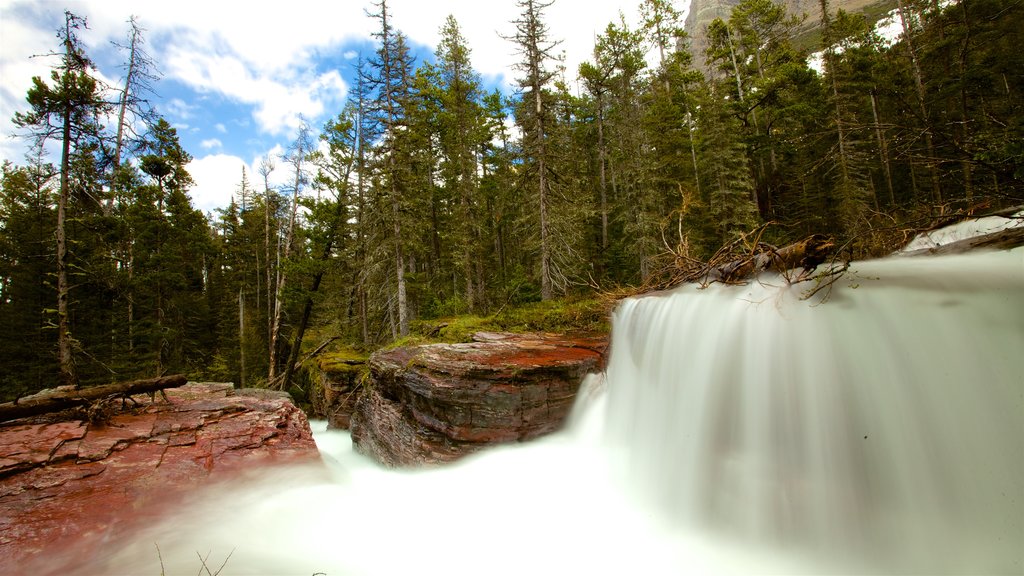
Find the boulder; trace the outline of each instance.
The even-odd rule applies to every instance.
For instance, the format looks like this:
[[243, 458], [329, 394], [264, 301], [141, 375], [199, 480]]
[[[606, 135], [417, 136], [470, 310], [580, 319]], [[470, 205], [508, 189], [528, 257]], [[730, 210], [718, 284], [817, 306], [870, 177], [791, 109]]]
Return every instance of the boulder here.
[[228, 479], [245, 469], [260, 465], [318, 459], [318, 454], [306, 417], [288, 398], [262, 394], [235, 394], [231, 384], [195, 383], [166, 391], [167, 398], [138, 396], [121, 408], [121, 400], [103, 424], [53, 415], [6, 423], [0, 427], [0, 566], [21, 566], [25, 573], [48, 573], [42, 566], [46, 550], [74, 548], [88, 551], [126, 531], [153, 520], [180, 501], [190, 490], [210, 481]]
[[388, 466], [410, 466], [448, 462], [492, 444], [528, 440], [559, 429], [571, 409], [578, 388], [585, 374], [601, 369], [605, 339], [535, 334], [477, 333], [471, 343], [425, 345], [399, 348], [375, 353], [370, 360], [371, 385], [360, 395], [350, 428], [356, 449]]

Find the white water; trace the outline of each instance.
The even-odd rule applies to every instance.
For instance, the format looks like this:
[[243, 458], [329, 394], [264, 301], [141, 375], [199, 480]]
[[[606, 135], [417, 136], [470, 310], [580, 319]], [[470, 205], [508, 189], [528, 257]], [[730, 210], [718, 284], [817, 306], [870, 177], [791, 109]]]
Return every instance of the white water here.
[[860, 264], [835, 284], [826, 303], [799, 300], [807, 286], [786, 287], [778, 278], [745, 287], [682, 288], [666, 295], [624, 301], [615, 313], [612, 350], [606, 378], [589, 378], [566, 431], [536, 442], [491, 450], [449, 467], [421, 472], [384, 471], [351, 451], [345, 435], [319, 432], [318, 441], [332, 463], [330, 476], [305, 467], [267, 472], [259, 479], [226, 488], [128, 542], [115, 543], [103, 569], [110, 573], [161, 574], [154, 542], [159, 544], [165, 574], [196, 574], [200, 565], [196, 553], [208, 554], [212, 572], [232, 553], [221, 574], [372, 575], [635, 574], [1024, 573], [1024, 249], [1006, 252], [956, 257], [887, 260]]

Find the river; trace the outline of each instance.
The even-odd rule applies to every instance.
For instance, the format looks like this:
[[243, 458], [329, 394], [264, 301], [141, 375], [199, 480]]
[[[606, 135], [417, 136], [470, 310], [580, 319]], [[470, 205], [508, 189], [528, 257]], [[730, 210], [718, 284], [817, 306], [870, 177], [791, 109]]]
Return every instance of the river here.
[[329, 468], [299, 467], [267, 471], [204, 495], [175, 516], [116, 546], [104, 569], [116, 573], [197, 574], [204, 560], [212, 573], [230, 574], [363, 575], [680, 574], [1023, 573], [1024, 561], [1024, 249], [950, 257], [898, 258], [857, 263], [831, 286], [806, 299], [815, 286], [768, 275], [747, 286], [686, 287], [621, 303], [614, 314], [611, 353], [606, 373], [587, 378], [566, 430], [538, 441], [489, 450], [444, 468], [416, 471], [384, 470], [352, 451], [347, 434], [322, 430], [315, 434]]

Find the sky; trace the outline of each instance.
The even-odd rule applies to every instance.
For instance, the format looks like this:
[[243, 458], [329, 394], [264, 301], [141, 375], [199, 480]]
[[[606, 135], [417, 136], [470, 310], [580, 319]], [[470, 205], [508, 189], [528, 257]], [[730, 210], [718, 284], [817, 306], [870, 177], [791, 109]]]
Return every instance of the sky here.
[[[289, 0], [285, 2], [208, 0], [67, 0], [0, 0], [0, 159], [23, 165], [27, 143], [10, 120], [16, 112], [28, 110], [25, 97], [34, 75], [47, 78], [56, 58], [34, 57], [60, 48], [55, 32], [62, 26], [64, 9], [86, 18], [90, 27], [79, 36], [99, 70], [99, 76], [113, 86], [121, 85], [126, 54], [112, 43], [127, 44], [128, 20], [133, 14], [145, 32], [146, 48], [162, 76], [154, 86], [156, 111], [176, 127], [181, 144], [194, 157], [188, 168], [196, 183], [190, 192], [195, 206], [206, 212], [228, 205], [239, 184], [243, 165], [255, 181], [260, 157], [281, 154], [294, 137], [300, 118], [316, 129], [341, 112], [359, 55], [369, 58], [375, 47], [370, 35], [378, 23], [366, 15], [371, 0]], [[514, 33], [513, 20], [520, 14], [514, 0], [388, 0], [395, 27], [407, 35], [419, 60], [430, 58], [439, 40], [439, 30], [449, 14], [454, 14], [471, 49], [471, 59], [488, 90], [510, 91], [515, 81], [516, 46], [504, 38]], [[591, 55], [594, 38], [623, 13], [629, 26], [637, 26], [640, 0], [558, 0], [545, 12], [552, 39], [562, 41], [556, 50], [564, 51], [570, 83], [579, 64]], [[284, 168], [276, 170], [271, 185], [285, 181]], [[676, 0], [677, 8], [685, 14], [689, 0]]]

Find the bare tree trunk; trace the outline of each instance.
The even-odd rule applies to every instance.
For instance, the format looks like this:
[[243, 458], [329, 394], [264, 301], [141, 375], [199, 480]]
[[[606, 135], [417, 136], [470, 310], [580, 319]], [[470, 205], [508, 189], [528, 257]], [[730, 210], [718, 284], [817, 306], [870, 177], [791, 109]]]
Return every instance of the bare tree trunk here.
[[937, 203], [942, 203], [942, 196], [938, 171], [936, 164], [937, 159], [934, 147], [930, 120], [926, 104], [926, 97], [922, 73], [916, 48], [913, 38], [913, 32], [907, 18], [904, 0], [898, 0], [897, 4], [903, 31], [903, 40], [907, 48], [914, 80], [916, 100], [924, 131], [924, 136], [932, 190], [932, 200]]
[[694, 172], [694, 177], [697, 195], [698, 199], [701, 195], [701, 190], [699, 174], [698, 160], [694, 138], [692, 119], [690, 113], [687, 113], [687, 127], [690, 145], [691, 156]]
[[240, 363], [240, 387], [244, 388], [246, 383], [246, 365], [245, 342], [245, 327], [244, 298], [243, 289], [240, 285], [238, 294], [239, 316], [239, 341]]
[[[535, 128], [538, 141], [538, 170], [539, 174], [538, 183], [541, 250], [541, 300], [549, 300], [553, 298], [551, 259], [550, 234], [548, 218], [548, 193], [546, 153], [546, 137], [544, 131], [542, 100], [542, 88], [538, 78], [533, 87], [535, 99]], [[539, 61], [535, 65], [539, 67]]]
[[275, 379], [277, 372], [280, 332], [283, 309], [283, 299], [287, 278], [287, 273], [283, 262], [289, 258], [294, 238], [294, 232], [297, 215], [298, 201], [302, 177], [302, 164], [306, 150], [305, 146], [300, 144], [295, 151], [295, 172], [290, 216], [287, 232], [284, 240], [283, 255], [278, 264], [278, 271], [274, 302], [274, 309], [269, 350], [269, 363], [268, 382]]
[[[115, 174], [120, 166], [123, 146], [125, 123], [125, 118], [128, 106], [129, 97], [135, 73], [138, 36], [140, 31], [133, 16], [130, 21], [131, 27], [131, 35], [128, 67], [125, 78], [125, 82], [120, 97], [113, 164]], [[104, 208], [104, 212], [106, 216], [112, 215], [114, 199], [116, 195], [116, 188], [113, 188]]]
[[[56, 230], [57, 286], [58, 354], [61, 382], [66, 385], [78, 387], [78, 378], [73, 358], [68, 306], [70, 286], [68, 280], [67, 243], [65, 226], [69, 193], [70, 148], [71, 144], [71, 108], [66, 105], [63, 115], [63, 135], [60, 184]], [[67, 42], [68, 58], [71, 58], [71, 46]]]
[[[298, 359], [304, 335], [311, 317], [313, 306], [313, 295], [318, 291], [325, 273], [324, 267], [315, 273], [306, 297], [301, 317], [295, 332], [291, 349], [286, 365], [281, 388], [287, 390], [290, 384]], [[320, 261], [325, 268], [334, 250], [334, 246], [337, 239], [337, 230], [343, 225], [346, 205], [343, 197], [339, 194], [329, 232], [322, 252], [320, 256]], [[351, 168], [350, 164], [341, 181], [347, 186]]]
[[842, 106], [840, 100], [840, 96], [834, 63], [834, 49], [831, 43], [831, 19], [828, 10], [827, 0], [820, 0], [822, 15], [822, 22], [826, 31], [824, 57], [827, 72], [831, 79], [830, 86], [834, 102], [834, 119], [836, 126], [838, 141], [840, 169], [843, 184], [848, 185], [851, 177], [847, 153], [846, 129]]
[[606, 158], [607, 155], [606, 144], [604, 137], [604, 125], [603, 90], [598, 95], [598, 114], [597, 118], [598, 140], [599, 176], [600, 198], [601, 222], [601, 242], [602, 252], [608, 249], [608, 216], [607, 193]]
[[269, 176], [274, 168], [273, 162], [268, 154], [261, 161], [259, 169], [264, 181], [265, 189], [265, 205], [264, 209], [265, 213], [265, 241], [264, 245], [265, 261], [265, 282], [267, 313], [267, 337], [268, 347], [270, 342], [273, 328], [272, 318], [273, 318], [272, 300], [270, 296], [272, 283], [271, 257], [270, 236], [270, 225], [272, 205], [271, 191], [269, 185]]
[[[392, 183], [392, 209], [395, 250], [395, 259], [397, 290], [398, 322], [398, 332], [401, 337], [409, 334], [409, 322], [407, 306], [407, 294], [405, 276], [405, 262], [403, 250], [399, 207], [396, 188]], [[391, 164], [395, 164], [392, 156]]]
[[873, 88], [870, 93], [875, 130], [879, 146], [879, 157], [882, 164], [887, 186], [890, 206], [895, 206], [894, 188], [892, 178], [886, 138], [885, 140], [880, 124], [877, 107], [877, 96], [876, 92]]

